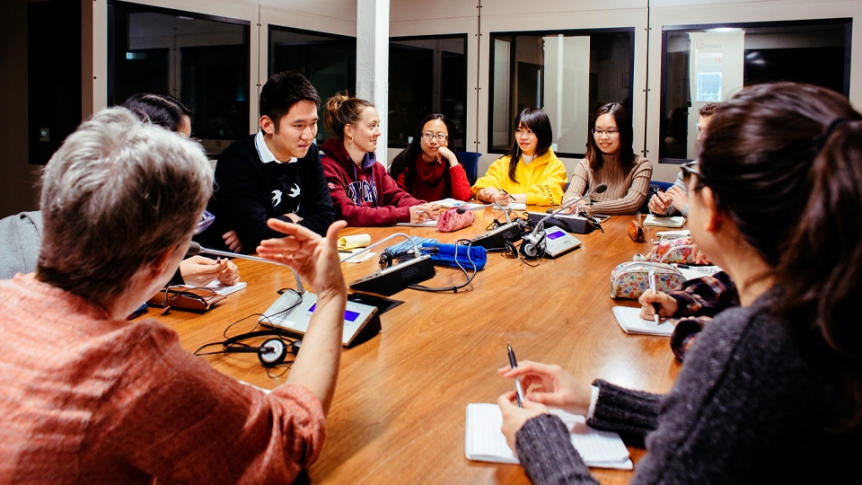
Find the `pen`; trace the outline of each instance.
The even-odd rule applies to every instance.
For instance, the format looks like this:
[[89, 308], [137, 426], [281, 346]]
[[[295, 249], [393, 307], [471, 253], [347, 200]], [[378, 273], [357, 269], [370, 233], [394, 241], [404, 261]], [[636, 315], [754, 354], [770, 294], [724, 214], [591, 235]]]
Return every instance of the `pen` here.
[[716, 270], [712, 267], [708, 266], [695, 266], [684, 264], [676, 264], [677, 268], [686, 269], [699, 272], [705, 274], [710, 275], [714, 274]]
[[[650, 289], [653, 294], [656, 294], [655, 285], [655, 274], [653, 270], [649, 270], [649, 279]], [[655, 312], [654, 318], [656, 325], [659, 325], [659, 307], [657, 303], [653, 303], [653, 305]]]
[[[516, 378], [515, 381], [517, 394], [517, 398], [518, 406], [522, 408], [523, 406], [523, 391], [521, 385], [520, 380]], [[510, 364], [513, 369], [517, 367], [517, 362], [511, 344], [507, 342], [508, 355]]]

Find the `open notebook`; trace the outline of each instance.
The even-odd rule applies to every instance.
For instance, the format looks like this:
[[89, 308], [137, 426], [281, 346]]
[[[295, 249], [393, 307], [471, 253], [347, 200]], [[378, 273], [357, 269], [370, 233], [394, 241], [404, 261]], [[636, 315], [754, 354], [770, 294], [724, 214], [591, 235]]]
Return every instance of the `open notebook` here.
[[613, 307], [613, 313], [622, 329], [627, 333], [632, 334], [641, 334], [661, 336], [671, 336], [675, 327], [671, 319], [661, 319], [658, 326], [653, 320], [645, 320], [639, 317], [640, 308], [635, 308], [619, 306]]
[[[501, 430], [502, 416], [499, 408], [496, 404], [482, 403], [472, 403], [467, 405], [466, 413], [465, 452], [469, 460], [513, 464], [519, 463], [507, 444]], [[556, 409], [549, 412], [560, 417], [570, 430], [573, 445], [589, 467], [624, 469], [632, 469], [633, 465], [629, 457], [628, 451], [617, 433], [595, 430], [587, 426], [583, 417]]]

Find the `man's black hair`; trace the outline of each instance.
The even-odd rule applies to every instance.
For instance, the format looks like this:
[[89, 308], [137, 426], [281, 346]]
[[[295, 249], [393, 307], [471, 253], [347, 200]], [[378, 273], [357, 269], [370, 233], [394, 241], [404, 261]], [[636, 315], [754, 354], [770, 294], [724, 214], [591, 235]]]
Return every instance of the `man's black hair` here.
[[290, 71], [285, 71], [271, 76], [260, 92], [259, 108], [261, 116], [268, 116], [274, 124], [277, 131], [281, 120], [297, 102], [308, 100], [319, 106], [320, 100], [318, 93], [308, 80], [301, 73]]

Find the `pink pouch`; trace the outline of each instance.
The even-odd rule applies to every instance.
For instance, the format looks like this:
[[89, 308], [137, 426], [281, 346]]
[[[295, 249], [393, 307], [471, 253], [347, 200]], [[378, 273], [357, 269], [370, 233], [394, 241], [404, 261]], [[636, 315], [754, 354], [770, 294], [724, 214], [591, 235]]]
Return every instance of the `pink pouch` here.
[[474, 215], [472, 211], [464, 208], [456, 207], [451, 207], [441, 214], [437, 221], [437, 227], [440, 232], [453, 232], [472, 225], [474, 221]]

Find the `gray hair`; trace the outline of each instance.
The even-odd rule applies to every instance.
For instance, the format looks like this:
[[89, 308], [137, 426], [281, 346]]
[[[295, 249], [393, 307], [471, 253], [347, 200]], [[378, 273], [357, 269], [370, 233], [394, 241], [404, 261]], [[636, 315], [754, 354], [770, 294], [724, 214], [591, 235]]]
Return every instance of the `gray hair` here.
[[106, 306], [123, 293], [139, 270], [190, 236], [212, 192], [213, 176], [211, 167], [200, 145], [158, 126], [144, 125], [129, 109], [111, 108], [97, 113], [66, 139], [43, 170], [41, 205], [44, 218], [43, 242], [37, 269], [37, 279]]

